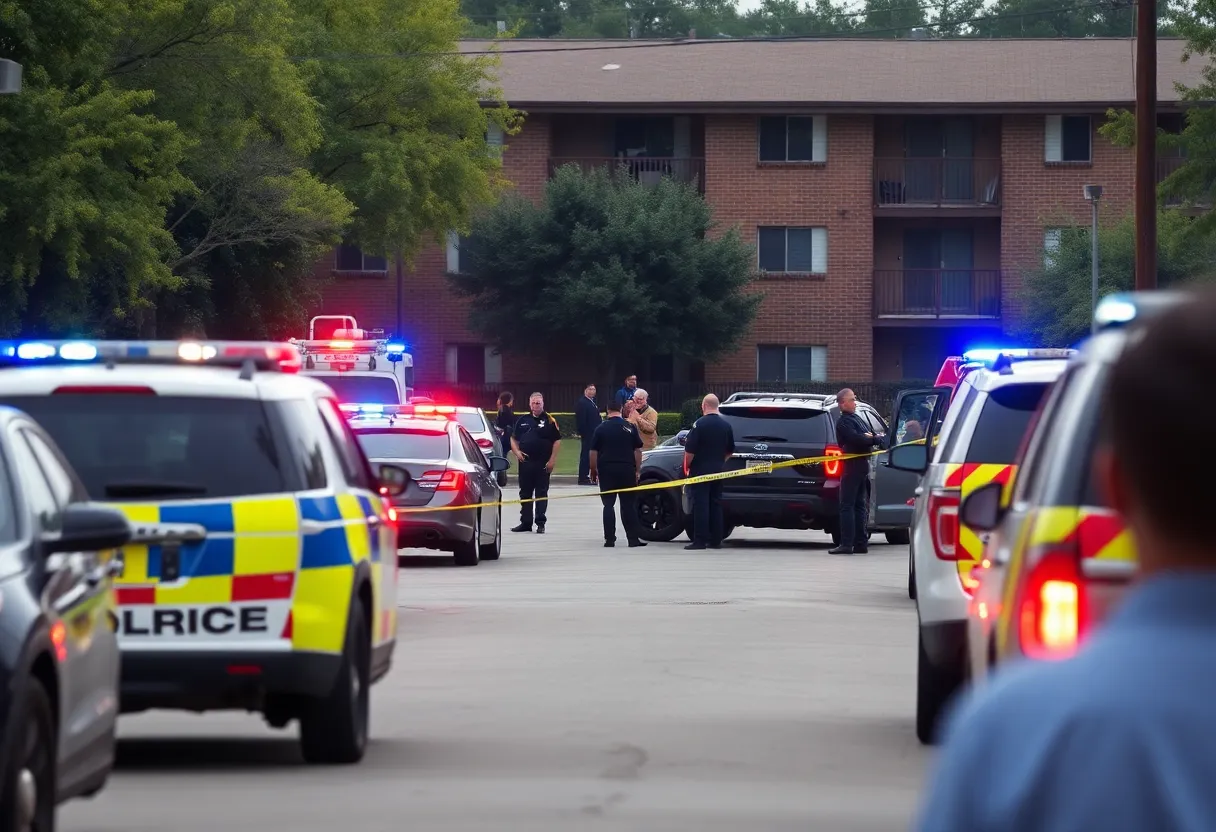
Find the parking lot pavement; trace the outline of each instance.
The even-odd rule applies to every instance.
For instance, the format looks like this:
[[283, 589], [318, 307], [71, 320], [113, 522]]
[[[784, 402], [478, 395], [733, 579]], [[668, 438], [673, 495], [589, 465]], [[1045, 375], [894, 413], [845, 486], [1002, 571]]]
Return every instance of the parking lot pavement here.
[[[874, 545], [867, 556], [833, 557], [823, 534], [738, 529], [721, 551], [684, 552], [685, 540], [638, 549], [603, 549], [598, 499], [552, 501], [547, 535], [508, 534], [502, 560], [457, 570], [446, 557], [409, 557], [401, 574], [400, 642], [392, 674], [373, 690], [373, 744], [361, 767], [309, 769], [297, 757], [294, 730], [273, 732], [251, 716], [155, 714], [124, 718], [119, 771], [97, 799], [70, 804], [61, 812], [63, 832], [202, 832], [282, 829], [365, 832], [621, 830], [857, 832], [907, 829], [929, 758], [913, 737], [915, 610], [906, 596], [906, 546]], [[505, 508], [504, 525], [515, 525], [517, 508]]]

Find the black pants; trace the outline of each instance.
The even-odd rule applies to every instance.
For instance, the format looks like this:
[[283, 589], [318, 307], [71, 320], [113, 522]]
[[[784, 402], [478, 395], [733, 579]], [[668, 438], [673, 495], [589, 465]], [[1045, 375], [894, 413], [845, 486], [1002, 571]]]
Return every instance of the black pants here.
[[868, 465], [864, 469], [854, 472], [846, 468], [842, 476], [839, 499], [840, 529], [840, 546], [848, 548], [863, 548], [867, 546], [867, 533], [868, 517], [867, 494]]
[[524, 502], [521, 507], [521, 525], [532, 526], [534, 514], [536, 524], [543, 526], [546, 522], [547, 499], [550, 483], [550, 474], [546, 469], [547, 460], [539, 461], [531, 458], [519, 462], [518, 480], [519, 479], [520, 499], [527, 500], [537, 497], [538, 502]]
[[591, 439], [591, 435], [582, 435], [581, 442], [578, 475], [579, 482], [585, 482], [589, 480]]
[[689, 486], [692, 494], [694, 528], [693, 543], [700, 545], [718, 545], [722, 544], [724, 520], [721, 500], [724, 483], [720, 480], [700, 483]]
[[[604, 536], [606, 541], [615, 541], [616, 534], [614, 507], [620, 497], [620, 514], [626, 537], [631, 543], [639, 540], [640, 523], [637, 511], [636, 492], [626, 492], [621, 494], [602, 494]], [[633, 487], [637, 484], [634, 463], [602, 463], [597, 467], [601, 492]]]

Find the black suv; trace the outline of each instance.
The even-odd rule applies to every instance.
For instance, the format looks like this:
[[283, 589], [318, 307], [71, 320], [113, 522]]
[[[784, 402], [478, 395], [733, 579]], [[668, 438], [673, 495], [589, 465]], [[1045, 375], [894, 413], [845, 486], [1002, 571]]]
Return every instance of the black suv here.
[[[840, 413], [835, 395], [788, 393], [734, 393], [721, 404], [719, 412], [733, 427], [737, 447], [728, 468], [736, 470], [762, 463], [841, 454], [835, 432]], [[731, 478], [724, 481], [723, 502], [726, 536], [736, 527], [825, 530], [838, 543], [838, 499], [842, 462], [828, 462], [776, 469], [768, 473]], [[672, 541], [683, 531], [691, 537], [691, 500], [675, 487], [640, 493], [638, 503], [644, 540]], [[660, 446], [644, 454], [640, 483], [683, 479], [683, 431], [672, 445]], [[887, 425], [872, 406], [858, 400], [857, 412], [875, 432], [890, 433]], [[870, 523], [874, 521], [873, 498], [874, 457], [871, 462], [868, 496]]]

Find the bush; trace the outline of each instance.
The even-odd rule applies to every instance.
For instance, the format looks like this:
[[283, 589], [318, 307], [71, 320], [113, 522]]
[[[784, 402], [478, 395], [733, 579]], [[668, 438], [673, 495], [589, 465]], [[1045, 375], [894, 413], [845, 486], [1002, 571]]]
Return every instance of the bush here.
[[696, 421], [702, 414], [701, 407], [702, 397], [697, 397], [686, 400], [681, 406], [679, 417], [679, 423], [682, 428], [691, 428]]
[[678, 433], [682, 428], [683, 422], [681, 413], [658, 413], [657, 434], [660, 438], [672, 436]]

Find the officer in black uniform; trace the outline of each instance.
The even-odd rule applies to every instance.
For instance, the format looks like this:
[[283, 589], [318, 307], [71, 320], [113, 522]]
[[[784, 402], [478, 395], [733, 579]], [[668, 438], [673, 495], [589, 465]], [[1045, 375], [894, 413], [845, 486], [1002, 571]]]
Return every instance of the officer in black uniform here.
[[[735, 441], [732, 426], [718, 413], [719, 399], [713, 394], [707, 394], [702, 401], [702, 417], [698, 419], [686, 437], [684, 460], [685, 469], [690, 477], [720, 473], [726, 470], [727, 462], [734, 453]], [[693, 540], [683, 548], [689, 550], [720, 549], [724, 532], [724, 517], [721, 502], [723, 484], [720, 479], [689, 486], [693, 501]]]
[[[613, 401], [608, 408], [608, 418], [595, 428], [590, 441], [590, 478], [592, 483], [598, 482], [602, 492], [631, 488], [637, 484], [641, 465], [643, 443], [637, 428], [622, 417], [620, 401]], [[605, 547], [614, 547], [616, 534], [614, 512], [615, 499], [620, 496], [620, 512], [629, 548], [647, 545], [639, 538], [640, 526], [636, 504], [636, 492], [625, 492], [620, 494], [602, 494]]]
[[[871, 462], [867, 455], [844, 460], [839, 496], [839, 545], [829, 550], [829, 554], [842, 555], [867, 552], [867, 483]], [[864, 421], [856, 413], [856, 396], [852, 390], [845, 388], [836, 395], [841, 415], [836, 425], [837, 437], [843, 454], [871, 454], [874, 449], [885, 447], [885, 435], [873, 433]]]
[[516, 422], [511, 439], [512, 449], [519, 460], [519, 473], [520, 499], [530, 501], [535, 494], [536, 502], [524, 502], [521, 507], [521, 523], [513, 528], [512, 532], [531, 532], [535, 507], [536, 532], [541, 534], [545, 533], [547, 501], [551, 475], [560, 445], [560, 430], [555, 419], [544, 411], [544, 400], [541, 392], [531, 394], [529, 401], [530, 413], [521, 416]]

